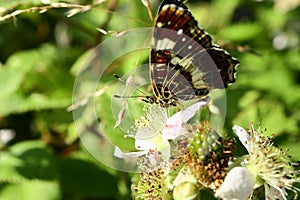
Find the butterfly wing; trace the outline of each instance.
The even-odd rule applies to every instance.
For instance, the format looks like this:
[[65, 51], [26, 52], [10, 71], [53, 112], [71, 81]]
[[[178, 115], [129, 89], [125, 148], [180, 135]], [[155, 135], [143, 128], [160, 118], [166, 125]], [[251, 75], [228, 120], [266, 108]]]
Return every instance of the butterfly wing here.
[[200, 26], [184, 3], [178, 0], [164, 0], [160, 6], [155, 23], [150, 60], [150, 77], [152, 82], [153, 92], [156, 98], [168, 99], [173, 98], [177, 100], [190, 100], [195, 98], [205, 96], [213, 88], [221, 88], [226, 87], [231, 83], [235, 82], [236, 66], [239, 62], [218, 46], [213, 43], [211, 38]]

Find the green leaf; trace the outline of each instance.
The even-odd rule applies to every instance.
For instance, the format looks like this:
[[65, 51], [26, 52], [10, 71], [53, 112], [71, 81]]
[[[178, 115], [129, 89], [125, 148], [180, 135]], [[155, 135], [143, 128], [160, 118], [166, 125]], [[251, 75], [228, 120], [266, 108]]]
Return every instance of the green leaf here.
[[56, 169], [55, 158], [52, 152], [43, 142], [37, 141], [27, 141], [25, 142], [20, 142], [14, 145], [9, 148], [7, 153], [0, 157], [1, 160], [6, 161], [0, 163], [0, 180], [5, 180], [5, 179], [9, 180], [38, 179], [51, 180], [56, 178], [56, 173], [57, 173]]
[[61, 195], [59, 184], [56, 182], [37, 180], [27, 180], [25, 181], [20, 183], [8, 184], [0, 183], [0, 192], [1, 190], [0, 198], [4, 200], [31, 200], [35, 199], [52, 200], [58, 200], [62, 198]]
[[219, 32], [220, 37], [222, 38], [226, 38], [227, 40], [238, 41], [247, 41], [257, 37], [262, 31], [262, 27], [257, 23], [241, 23], [239, 24], [235, 24], [231, 26], [229, 26]]
[[0, 66], [0, 84], [1, 90], [0, 99], [5, 97], [6, 96], [10, 95], [17, 90], [20, 86], [24, 78], [25, 74], [26, 73], [20, 73], [19, 69], [9, 68], [4, 68], [4, 66]]
[[259, 97], [259, 92], [255, 91], [249, 91], [251, 92], [246, 92], [242, 97], [241, 95], [238, 102], [239, 110], [238, 108], [239, 111], [236, 116], [233, 120], [233, 122], [231, 125], [231, 126], [236, 124], [237, 125], [244, 127], [247, 127], [250, 122], [259, 122], [260, 118], [259, 120], [257, 101]]
[[0, 90], [4, 91], [0, 97], [0, 115], [4, 116], [13, 113], [19, 113], [33, 110], [37, 110], [53, 108], [65, 108], [71, 104], [71, 94], [73, 83], [73, 78], [69, 72], [69, 69], [64, 67], [62, 62], [60, 59], [68, 55], [61, 52], [59, 57], [57, 55], [58, 49], [50, 45], [44, 45], [38, 49], [24, 52], [17, 53], [10, 57], [5, 66], [0, 71], [0, 84]]
[[69, 199], [79, 198], [80, 199], [86, 199], [93, 198], [91, 199], [100, 198], [111, 198], [115, 197], [118, 192], [117, 189], [117, 184], [115, 178], [111, 175], [106, 172], [102, 171], [102, 170], [92, 163], [81, 160], [75, 159], [64, 159], [60, 161], [60, 170], [61, 176], [60, 180], [61, 186], [65, 196], [69, 197]]
[[0, 153], [0, 183], [16, 183], [24, 181], [26, 178], [21, 175], [17, 169], [23, 165], [23, 163], [22, 159], [19, 158], [8, 152], [2, 151]]
[[285, 14], [285, 13], [275, 9], [269, 9], [261, 7], [257, 10], [257, 15], [259, 19], [258, 21], [261, 23], [265, 30], [278, 30], [282, 28], [286, 23], [288, 15]]
[[261, 119], [262, 124], [262, 128], [263, 127], [267, 128], [268, 132], [267, 132], [269, 135], [274, 134], [278, 134], [282, 133], [287, 130], [290, 129], [289, 126], [293, 125], [289, 122], [293, 122], [285, 115], [284, 108], [280, 103], [280, 102], [275, 101], [263, 100], [258, 104], [259, 110], [259, 115], [265, 117]]

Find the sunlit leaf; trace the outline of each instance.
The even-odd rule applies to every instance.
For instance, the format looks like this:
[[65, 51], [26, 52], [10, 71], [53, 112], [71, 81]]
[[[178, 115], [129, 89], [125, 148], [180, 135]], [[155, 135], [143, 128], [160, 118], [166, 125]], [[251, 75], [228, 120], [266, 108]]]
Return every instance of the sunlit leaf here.
[[0, 72], [1, 76], [0, 82], [3, 82], [0, 87], [4, 94], [0, 96], [0, 101], [2, 105], [0, 109], [0, 115], [6, 115], [10, 113], [16, 113], [25, 112], [31, 110], [37, 110], [53, 108], [60, 108], [70, 106], [71, 99], [72, 77], [69, 73], [67, 68], [64, 68], [57, 55], [57, 49], [50, 45], [45, 45], [39, 49], [30, 51], [22, 52], [11, 56]]
[[259, 24], [255, 23], [241, 23], [239, 24], [233, 25], [222, 30], [218, 33], [222, 38], [226, 38], [227, 40], [240, 41], [246, 41], [257, 37], [262, 32], [262, 28]]
[[1, 198], [4, 199], [18, 199], [22, 200], [33, 199], [40, 199], [49, 200], [58, 199], [62, 198], [60, 188], [58, 183], [56, 182], [37, 180], [27, 180], [25, 181], [20, 183], [16, 183], [8, 185], [1, 183], [0, 182], [1, 194]]

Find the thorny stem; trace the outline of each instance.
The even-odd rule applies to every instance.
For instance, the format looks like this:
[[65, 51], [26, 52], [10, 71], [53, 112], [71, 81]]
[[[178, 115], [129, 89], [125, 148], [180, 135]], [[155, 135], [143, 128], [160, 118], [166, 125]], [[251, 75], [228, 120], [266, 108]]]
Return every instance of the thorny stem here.
[[[72, 13], [72, 12], [67, 15], [67, 17], [59, 15], [53, 12], [49, 13], [58, 19], [63, 21], [75, 27], [94, 38], [96, 37], [96, 42], [98, 43], [99, 34], [95, 31], [89, 29], [81, 24], [74, 21], [68, 18], [78, 13], [87, 11], [100, 4], [104, 2], [105, 1], [98, 1], [97, 3], [88, 5], [73, 4], [65, 3], [52, 3], [48, 5], [44, 6], [36, 6], [24, 9], [15, 10], [11, 12], [6, 14], [4, 12], [0, 17], [0, 22], [5, 21], [11, 19], [11, 18], [16, 19], [17, 16], [24, 13], [32, 12], [36, 12], [43, 13], [53, 9], [67, 8], [70, 9], [77, 9], [79, 10]], [[110, 17], [109, 16], [105, 23], [109, 24], [107, 23], [110, 19]], [[114, 0], [112, 1], [116, 1], [118, 0]]]
[[51, 3], [50, 5], [42, 6], [37, 6], [25, 9], [16, 10], [10, 13], [0, 16], [0, 22], [3, 21], [5, 21], [9, 19], [14, 18], [18, 15], [28, 12], [38, 12], [42, 13], [48, 11], [49, 9], [60, 8], [77, 8], [83, 10], [88, 10], [97, 5], [98, 4], [88, 5], [71, 4], [65, 3]]

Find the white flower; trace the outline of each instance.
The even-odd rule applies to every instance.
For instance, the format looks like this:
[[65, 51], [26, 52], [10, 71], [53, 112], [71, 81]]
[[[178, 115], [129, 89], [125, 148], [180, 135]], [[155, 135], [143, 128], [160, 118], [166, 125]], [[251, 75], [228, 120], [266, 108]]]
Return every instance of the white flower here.
[[0, 145], [1, 143], [5, 145], [6, 144], [10, 141], [15, 138], [16, 134], [16, 132], [14, 130], [10, 129], [1, 129], [0, 132]]
[[176, 113], [168, 119], [166, 109], [158, 105], [151, 105], [145, 115], [135, 122], [136, 132], [134, 136], [135, 140], [135, 146], [138, 151], [143, 153], [132, 152], [124, 153], [119, 149], [115, 150], [115, 156], [122, 158], [131, 156], [135, 157], [147, 154], [150, 151], [158, 151], [162, 152], [164, 158], [168, 160], [168, 155], [170, 155], [170, 151], [169, 140], [174, 140], [179, 136], [184, 133], [183, 124], [192, 118], [200, 109], [208, 104], [209, 99], [207, 98], [196, 103], [181, 111]]
[[250, 196], [252, 193], [255, 183], [255, 178], [251, 171], [243, 167], [236, 167], [230, 170], [221, 186], [216, 192], [215, 196], [220, 198], [224, 200], [247, 200]]
[[163, 139], [161, 133], [161, 132], [165, 126], [167, 118], [167, 113], [165, 109], [157, 105], [151, 105], [148, 110], [150, 111], [146, 111], [146, 115], [135, 121], [136, 132], [134, 136], [135, 140], [135, 148], [138, 150], [160, 150], [168, 146], [168, 141], [164, 140]]
[[146, 115], [135, 121], [136, 132], [133, 136], [135, 140], [135, 147], [139, 152], [122, 152], [117, 146], [115, 150], [114, 156], [121, 158], [128, 158], [132, 157], [133, 158], [142, 156], [153, 151], [160, 151], [165, 159], [168, 159], [170, 152], [170, 148], [168, 140], [163, 140], [161, 133], [165, 125], [167, 118], [167, 114], [165, 109], [157, 105], [151, 105], [151, 107], [147, 107]]
[[234, 126], [233, 129], [247, 150], [250, 155], [246, 155], [243, 164], [247, 169], [251, 171], [256, 181], [256, 188], [264, 184], [265, 190], [265, 199], [282, 199], [287, 200], [287, 194], [286, 190], [292, 190], [295, 194], [300, 191], [293, 183], [300, 183], [299, 175], [299, 171], [295, 171], [292, 166], [289, 158], [284, 151], [274, 146], [272, 141], [269, 137], [265, 137], [260, 129], [256, 131], [253, 126], [250, 127], [249, 132], [250, 134], [242, 128], [238, 126]]

